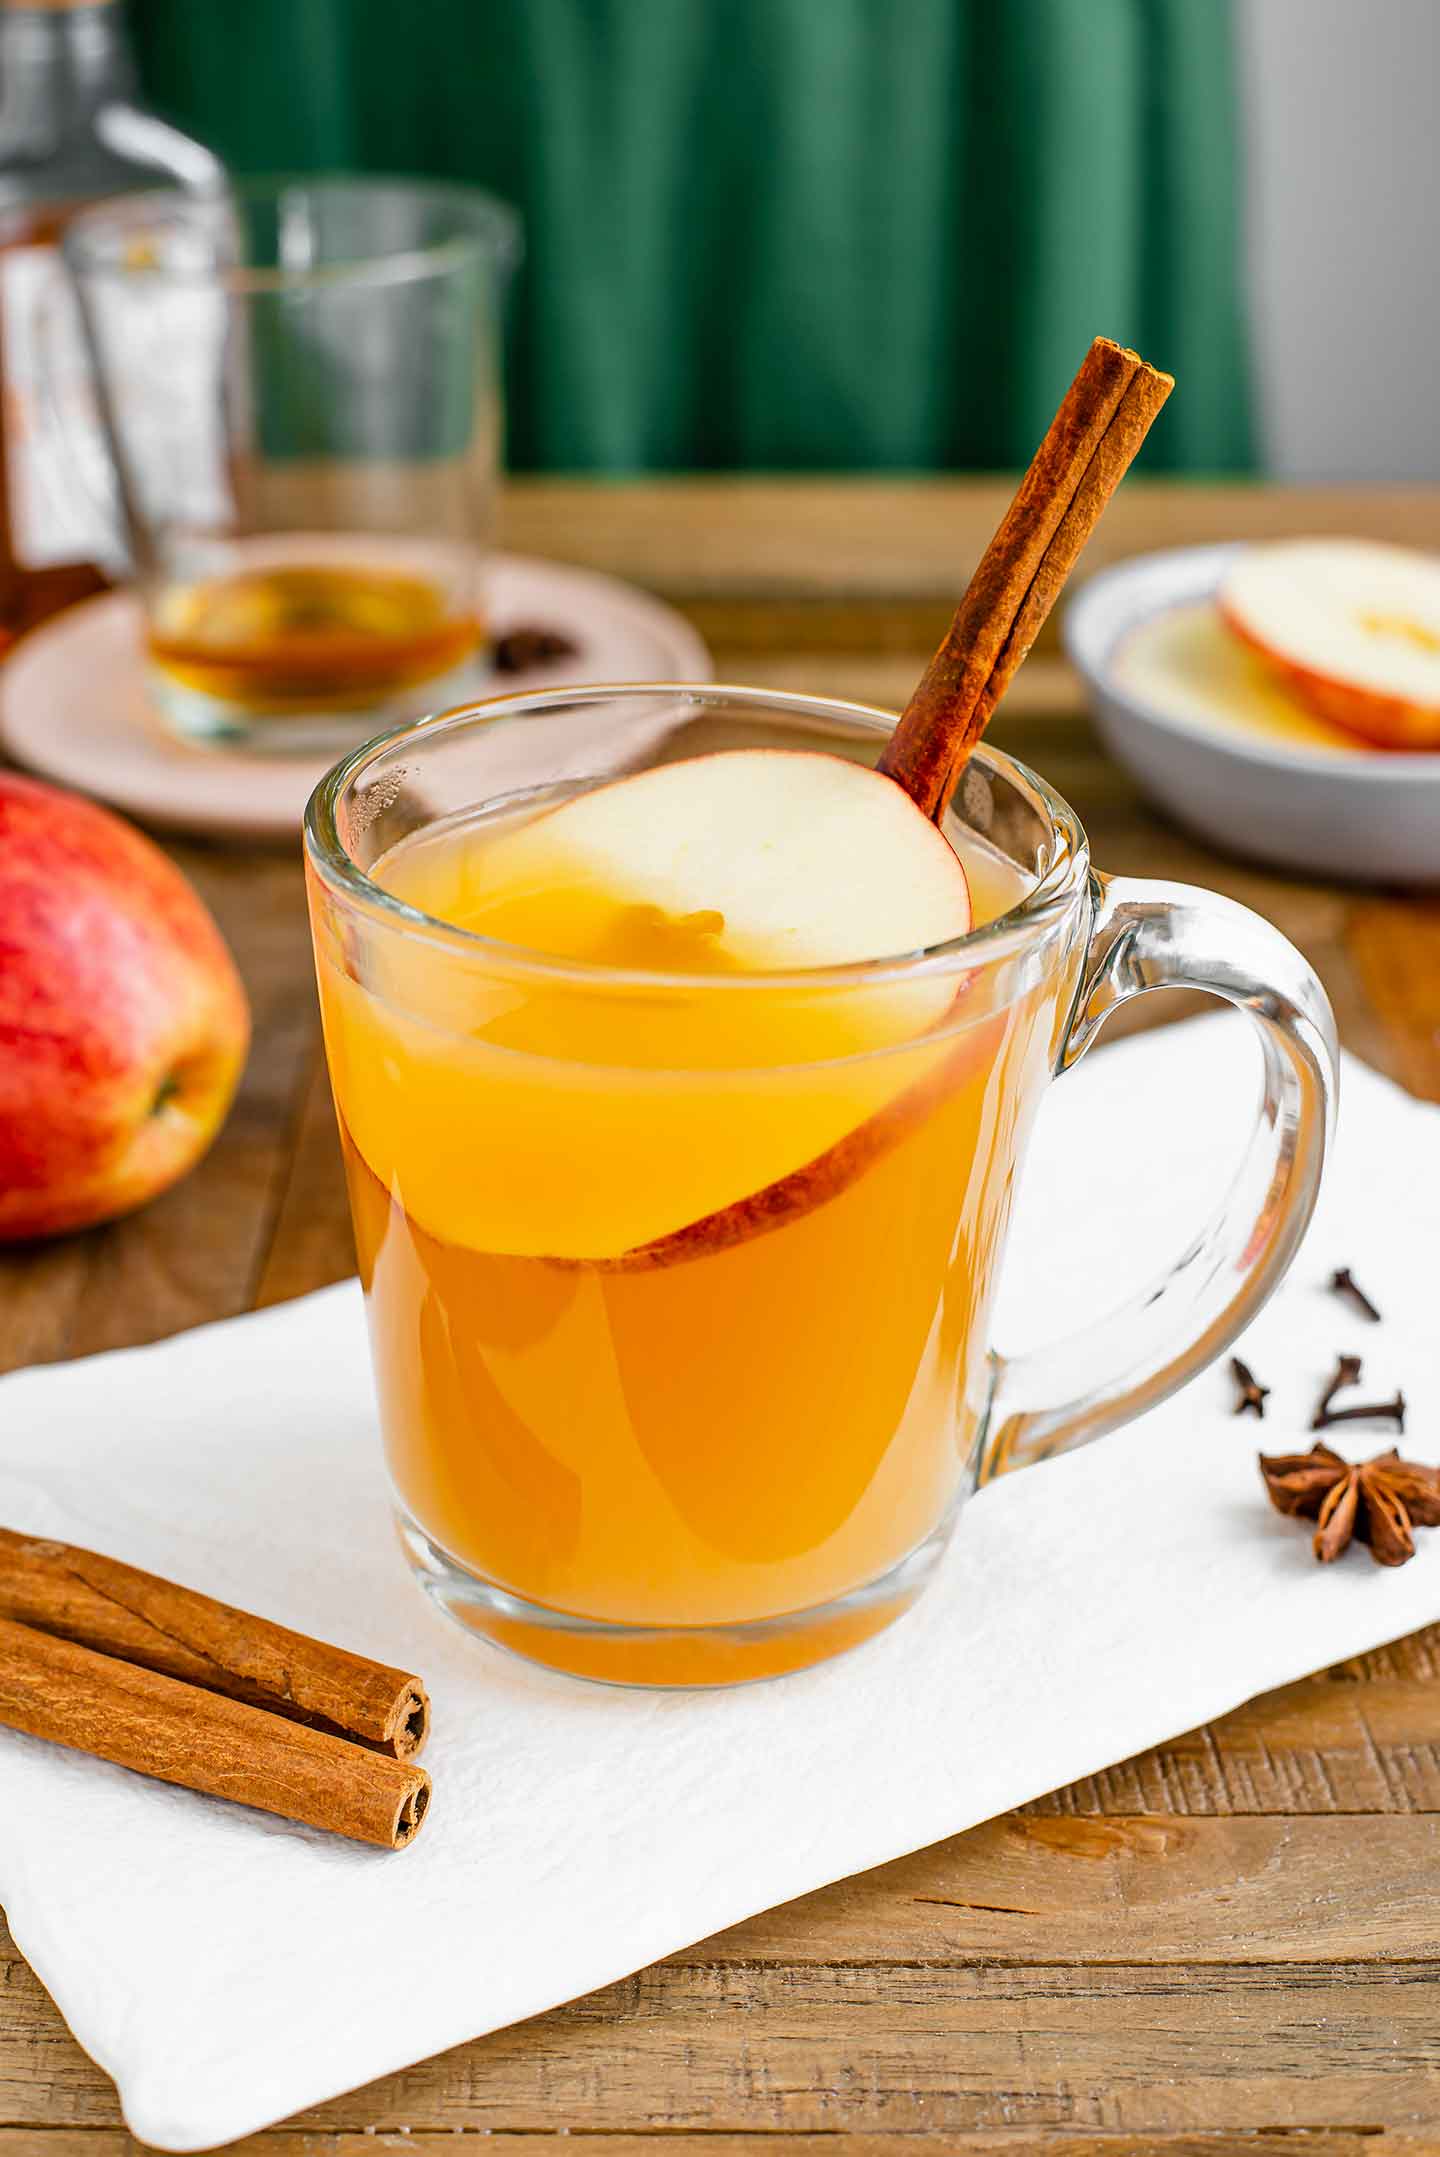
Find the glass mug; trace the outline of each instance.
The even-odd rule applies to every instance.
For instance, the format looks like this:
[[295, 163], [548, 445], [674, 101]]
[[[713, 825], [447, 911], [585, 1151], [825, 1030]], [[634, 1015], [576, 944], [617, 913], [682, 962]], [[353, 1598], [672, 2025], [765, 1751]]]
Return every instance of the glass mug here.
[[[85, 428], [71, 398], [53, 397], [49, 421], [68, 453], [78, 495], [109, 506], [110, 565], [137, 578], [153, 687], [162, 717], [187, 739], [290, 750], [338, 747], [476, 689], [488, 643], [480, 584], [481, 550], [491, 536], [501, 445], [500, 322], [506, 280], [518, 250], [518, 221], [502, 204], [470, 188], [389, 181], [276, 179], [241, 183], [219, 195], [162, 190], [121, 197], [78, 214], [63, 240], [100, 420]], [[39, 334], [54, 347], [65, 328], [53, 296]]]
[[[388, 1463], [404, 1550], [429, 1594], [472, 1630], [559, 1671], [645, 1685], [712, 1685], [799, 1669], [869, 1637], [905, 1610], [936, 1568], [967, 1494], [992, 1476], [1096, 1438], [1169, 1394], [1233, 1340], [1282, 1277], [1312, 1211], [1331, 1125], [1337, 1073], [1333, 1022], [1322, 987], [1296, 950], [1256, 914], [1206, 891], [1097, 875], [1072, 810], [1024, 766], [985, 746], [975, 753], [945, 828], [969, 870], [978, 927], [934, 952], [795, 974], [665, 973], [541, 956], [437, 919], [464, 892], [463, 844], [610, 777], [727, 747], [818, 749], [873, 764], [894, 721], [855, 704], [739, 688], [665, 686], [550, 691], [501, 698], [370, 743], [326, 776], [306, 813], [307, 868], [325, 1039], [345, 1154]], [[1039, 1099], [1120, 1002], [1165, 985], [1208, 990], [1248, 1012], [1264, 1046], [1265, 1090], [1250, 1150], [1215, 1219], [1166, 1276], [1096, 1329], [1012, 1361], [990, 1347], [989, 1316], [1016, 1175]], [[736, 1216], [735, 1201], [762, 1190], [770, 1206]]]

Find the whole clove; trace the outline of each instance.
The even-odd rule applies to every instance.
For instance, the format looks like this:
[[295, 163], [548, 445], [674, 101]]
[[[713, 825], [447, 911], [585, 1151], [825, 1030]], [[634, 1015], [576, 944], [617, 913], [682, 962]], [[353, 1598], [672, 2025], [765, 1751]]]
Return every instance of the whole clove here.
[[1239, 1357], [1231, 1357], [1229, 1367], [1238, 1389], [1237, 1401], [1233, 1412], [1237, 1415], [1249, 1412], [1263, 1420], [1265, 1412], [1264, 1402], [1272, 1389], [1260, 1384], [1248, 1366]]
[[1381, 1314], [1373, 1302], [1355, 1280], [1349, 1268], [1341, 1267], [1332, 1274], [1330, 1286], [1334, 1292], [1348, 1297], [1359, 1311], [1372, 1322], [1381, 1323]]
[[1403, 1433], [1405, 1426], [1406, 1404], [1403, 1392], [1398, 1391], [1392, 1401], [1358, 1404], [1340, 1409], [1329, 1409], [1316, 1416], [1312, 1423], [1312, 1429], [1326, 1429], [1338, 1424], [1356, 1421], [1393, 1421], [1398, 1431]]
[[1329, 1380], [1319, 1401], [1310, 1427], [1313, 1431], [1325, 1427], [1333, 1401], [1340, 1392], [1359, 1382], [1362, 1372], [1362, 1358], [1343, 1354], [1338, 1357], [1336, 1369]]
[[496, 637], [493, 648], [493, 663], [497, 672], [509, 674], [521, 673], [576, 656], [579, 647], [567, 634], [539, 625], [520, 625]]

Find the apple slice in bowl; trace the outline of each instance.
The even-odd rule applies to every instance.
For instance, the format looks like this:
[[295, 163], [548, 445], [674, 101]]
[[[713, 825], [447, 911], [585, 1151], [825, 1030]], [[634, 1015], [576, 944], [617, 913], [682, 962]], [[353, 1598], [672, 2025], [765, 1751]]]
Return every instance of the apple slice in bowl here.
[[1383, 749], [1440, 750], [1440, 558], [1406, 548], [1367, 541], [1316, 538], [1243, 549], [1221, 582], [1217, 600], [1224, 623], [1272, 668], [1306, 709]]
[[1227, 626], [1218, 595], [1258, 546], [1231, 543], [1161, 550], [1119, 563], [1091, 578], [1068, 605], [1063, 623], [1064, 648], [1085, 685], [1103, 744], [1175, 822], [1228, 853], [1332, 880], [1432, 886], [1440, 882], [1440, 751], [1386, 750], [1304, 706], [1281, 674]]

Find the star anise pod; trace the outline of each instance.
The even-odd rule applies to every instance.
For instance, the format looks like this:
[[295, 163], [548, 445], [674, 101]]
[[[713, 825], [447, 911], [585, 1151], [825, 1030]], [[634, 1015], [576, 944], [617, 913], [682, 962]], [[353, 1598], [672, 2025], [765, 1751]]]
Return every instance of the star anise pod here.
[[1367, 1543], [1377, 1564], [1399, 1565], [1414, 1555], [1413, 1526], [1440, 1526], [1440, 1469], [1402, 1460], [1395, 1448], [1360, 1463], [1350, 1463], [1321, 1442], [1306, 1454], [1259, 1456], [1263, 1480], [1272, 1504], [1284, 1514], [1317, 1520], [1314, 1553], [1322, 1563], [1338, 1558], [1353, 1538]]

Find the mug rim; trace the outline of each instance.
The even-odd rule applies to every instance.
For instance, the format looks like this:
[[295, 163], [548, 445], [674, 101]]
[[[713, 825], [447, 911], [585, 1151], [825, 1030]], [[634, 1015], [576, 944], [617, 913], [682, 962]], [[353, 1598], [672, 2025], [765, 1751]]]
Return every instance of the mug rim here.
[[[328, 173], [280, 172], [237, 177], [212, 193], [170, 185], [142, 189], [100, 201], [76, 213], [63, 234], [60, 247], [73, 274], [84, 278], [147, 279], [178, 287], [219, 287], [236, 294], [400, 284], [440, 275], [467, 261], [487, 260], [504, 273], [514, 269], [524, 249], [520, 214], [493, 192], [463, 183], [402, 174], [370, 175], [341, 171]], [[103, 248], [103, 238], [124, 233], [168, 210], [192, 215], [220, 210], [230, 197], [253, 201], [273, 199], [292, 189], [313, 195], [338, 194], [426, 198], [464, 212], [471, 226], [427, 245], [418, 244], [349, 260], [295, 267], [206, 264], [193, 267], [125, 262]]]
[[1023, 762], [981, 742], [972, 753], [980, 762], [1032, 790], [1059, 844], [1053, 864], [1016, 905], [990, 921], [922, 951], [831, 965], [725, 974], [672, 972], [554, 956], [450, 924], [393, 895], [357, 864], [339, 836], [338, 802], [367, 766], [408, 739], [418, 742], [541, 707], [669, 694], [698, 704], [737, 699], [782, 712], [841, 717], [888, 736], [897, 715], [856, 701], [728, 683], [643, 682], [573, 685], [498, 694], [387, 730], [346, 753], [318, 782], [307, 801], [303, 822], [304, 855], [318, 878], [332, 893], [378, 920], [471, 960], [482, 959], [494, 969], [587, 989], [599, 987], [728, 994], [858, 987], [923, 978], [993, 963], [1054, 924], [1089, 881], [1089, 843], [1079, 819], [1060, 795]]

